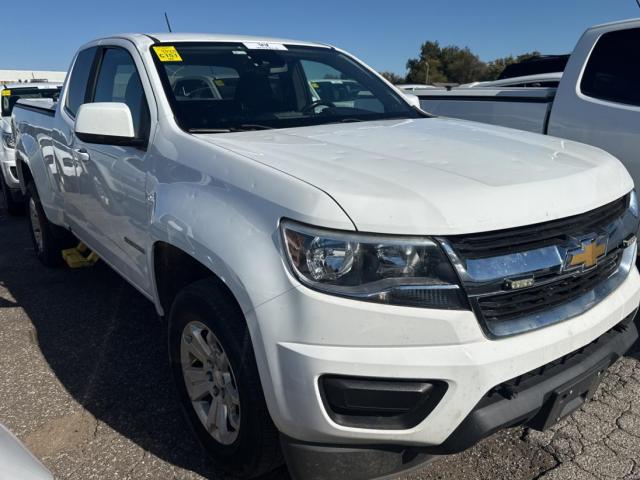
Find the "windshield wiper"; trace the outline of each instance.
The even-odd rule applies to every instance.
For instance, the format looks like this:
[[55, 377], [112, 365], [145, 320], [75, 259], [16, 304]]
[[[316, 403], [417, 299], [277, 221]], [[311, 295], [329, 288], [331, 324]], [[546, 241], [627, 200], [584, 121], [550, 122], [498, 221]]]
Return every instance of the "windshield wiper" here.
[[274, 127], [264, 125], [256, 124], [242, 124], [227, 128], [191, 128], [187, 130], [189, 133], [202, 134], [221, 133], [240, 132], [245, 131], [264, 130], [273, 129]]
[[233, 131], [238, 131], [259, 130], [266, 130], [273, 129], [274, 127], [258, 124], [242, 124], [232, 128]]
[[202, 134], [213, 133], [228, 133], [232, 131], [233, 130], [228, 129], [208, 128], [191, 128], [186, 131], [189, 133]]

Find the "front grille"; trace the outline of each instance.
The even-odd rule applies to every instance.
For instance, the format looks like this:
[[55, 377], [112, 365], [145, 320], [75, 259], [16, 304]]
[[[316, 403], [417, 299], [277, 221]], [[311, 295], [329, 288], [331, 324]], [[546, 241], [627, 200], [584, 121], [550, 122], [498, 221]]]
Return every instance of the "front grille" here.
[[595, 268], [582, 273], [566, 276], [526, 289], [477, 297], [475, 303], [485, 321], [493, 323], [506, 321], [548, 310], [573, 300], [590, 291], [616, 271], [622, 255], [622, 249], [617, 248], [604, 257]]
[[448, 237], [449, 242], [460, 256], [466, 259], [484, 258], [531, 250], [564, 243], [568, 237], [574, 235], [587, 234], [601, 230], [623, 215], [629, 204], [629, 194], [615, 201], [594, 210], [578, 215], [548, 222], [504, 230], [474, 234], [461, 235]]

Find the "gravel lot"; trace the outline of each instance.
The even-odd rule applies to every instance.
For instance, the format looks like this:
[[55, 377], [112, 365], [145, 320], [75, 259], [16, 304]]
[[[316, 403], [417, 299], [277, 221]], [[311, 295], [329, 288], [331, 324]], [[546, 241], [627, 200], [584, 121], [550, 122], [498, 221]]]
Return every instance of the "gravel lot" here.
[[[36, 261], [28, 240], [26, 218], [10, 218], [0, 206], [0, 421], [17, 434], [59, 479], [224, 479], [203, 457], [186, 428], [174, 396], [165, 350], [166, 338], [150, 303], [103, 264], [84, 270], [47, 270]], [[640, 364], [637, 353], [614, 364], [593, 401], [547, 433], [516, 429], [497, 434], [465, 453], [436, 460], [420, 471], [403, 477], [408, 480], [447, 479], [640, 479]], [[288, 476], [285, 470], [275, 472], [270, 480], [286, 480]]]

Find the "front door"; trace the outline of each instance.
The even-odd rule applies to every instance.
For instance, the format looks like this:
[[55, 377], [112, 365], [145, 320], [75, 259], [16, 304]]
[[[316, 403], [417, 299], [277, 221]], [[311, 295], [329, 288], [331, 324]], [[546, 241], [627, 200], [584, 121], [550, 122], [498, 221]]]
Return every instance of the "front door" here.
[[[95, 144], [80, 141], [76, 138], [73, 150], [79, 170], [78, 178], [81, 201], [77, 204], [86, 223], [87, 232], [98, 254], [145, 292], [150, 292], [150, 286], [147, 257], [148, 241], [149, 210], [146, 197], [147, 147], [142, 147]], [[92, 102], [114, 102], [125, 103], [130, 109], [137, 138], [149, 141], [150, 131], [150, 112], [138, 69], [131, 54], [125, 48], [116, 46], [100, 48]]]

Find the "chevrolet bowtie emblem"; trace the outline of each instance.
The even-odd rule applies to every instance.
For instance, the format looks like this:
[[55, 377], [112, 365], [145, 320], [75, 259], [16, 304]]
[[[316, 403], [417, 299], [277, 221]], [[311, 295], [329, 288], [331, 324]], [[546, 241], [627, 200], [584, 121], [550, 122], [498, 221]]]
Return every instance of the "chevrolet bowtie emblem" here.
[[580, 247], [567, 252], [564, 269], [566, 271], [581, 268], [584, 270], [595, 267], [600, 259], [605, 256], [607, 248], [608, 239], [607, 235], [583, 240]]

